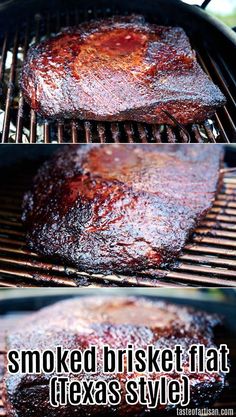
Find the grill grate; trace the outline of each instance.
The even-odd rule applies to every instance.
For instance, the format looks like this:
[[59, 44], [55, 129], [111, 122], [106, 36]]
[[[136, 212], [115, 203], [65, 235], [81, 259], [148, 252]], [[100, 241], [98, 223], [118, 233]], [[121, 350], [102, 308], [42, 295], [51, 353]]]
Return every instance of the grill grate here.
[[194, 286], [236, 286], [236, 176], [231, 173], [225, 174], [223, 187], [217, 196], [214, 206], [196, 230], [190, 242], [186, 245], [178, 264], [173, 270], [154, 270], [133, 276], [115, 275], [89, 274], [69, 266], [65, 266], [52, 259], [46, 259], [28, 250], [25, 240], [25, 233], [20, 220], [22, 196], [25, 190], [29, 189], [32, 173], [25, 169], [12, 170], [8, 180], [1, 184], [0, 195], [0, 285], [8, 287], [21, 286], [99, 286], [116, 285], [123, 286], [168, 287], [189, 285]]
[[236, 142], [236, 80], [223, 58], [216, 50], [210, 52], [205, 44], [198, 39], [191, 39], [193, 46], [197, 51], [199, 62], [212, 79], [216, 82], [227, 97], [227, 105], [218, 111], [212, 120], [208, 120], [201, 124], [188, 125], [186, 129], [178, 127], [150, 125], [139, 123], [100, 123], [74, 120], [63, 122], [53, 122], [49, 120], [44, 120], [36, 115], [24, 101], [18, 85], [18, 80], [23, 61], [28, 48], [33, 41], [37, 42], [48, 37], [52, 34], [57, 32], [63, 27], [77, 24], [82, 21], [92, 18], [101, 17], [114, 14], [110, 9], [100, 10], [80, 10], [76, 9], [65, 13], [43, 14], [36, 14], [33, 21], [21, 23], [15, 34], [7, 33], [2, 40], [0, 64], [0, 96], [2, 103], [0, 111], [0, 131], [2, 130], [2, 142], [31, 143], [39, 142], [48, 143], [74, 143], [107, 142], [174, 143], [178, 142], [183, 143], [190, 141], [199, 143], [208, 142]]

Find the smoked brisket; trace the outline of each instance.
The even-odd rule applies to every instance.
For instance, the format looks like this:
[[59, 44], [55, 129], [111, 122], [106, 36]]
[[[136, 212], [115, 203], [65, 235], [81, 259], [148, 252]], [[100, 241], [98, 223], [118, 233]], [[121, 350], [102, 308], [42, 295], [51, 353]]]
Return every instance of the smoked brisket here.
[[124, 144], [96, 145], [69, 146], [61, 150], [48, 162], [43, 165], [34, 180], [32, 188], [24, 197], [23, 216], [27, 231], [27, 241], [32, 249], [42, 254], [59, 257], [68, 264], [73, 264], [81, 270], [107, 274], [115, 272], [122, 273], [140, 271], [170, 265], [178, 257], [190, 235], [211, 207], [221, 182], [220, 169], [223, 155], [221, 145], [215, 145], [213, 151], [210, 145], [134, 145]]
[[141, 16], [129, 16], [127, 17], [115, 17], [81, 24], [77, 27], [67, 28], [61, 33], [30, 48], [24, 63], [21, 80], [21, 88], [26, 99], [32, 108], [43, 116], [59, 119], [64, 118], [74, 118], [103, 121], [117, 121], [130, 120], [150, 123], [173, 124], [168, 112], [181, 123], [185, 124], [202, 121], [212, 116], [217, 108], [225, 103], [225, 97], [204, 72], [197, 62], [195, 54], [183, 29], [178, 27], [165, 27], [147, 23]]
[[[145, 348], [149, 345], [154, 345], [157, 349], [172, 348], [178, 343], [186, 353], [191, 344], [201, 343], [206, 347], [215, 347], [213, 333], [214, 327], [221, 322], [219, 317], [185, 307], [169, 304], [162, 301], [152, 301], [140, 298], [114, 298], [91, 297], [64, 301], [43, 309], [24, 319], [7, 335], [7, 349], [22, 350], [55, 350], [55, 346], [61, 346], [65, 349], [85, 349], [92, 345], [98, 345], [98, 353], [105, 344], [112, 348], [125, 349], [129, 343], [136, 348]], [[8, 412], [8, 417], [50, 417], [107, 416], [111, 415], [139, 417], [150, 411], [144, 405], [138, 404], [131, 406], [126, 403], [123, 395], [120, 406], [111, 407], [102, 405], [90, 406], [73, 406], [69, 404], [55, 408], [49, 405], [49, 378], [53, 375], [24, 375], [20, 374], [11, 375], [6, 372], [4, 382], [4, 403]], [[191, 402], [188, 407], [205, 407], [213, 404], [225, 386], [225, 375], [221, 373], [189, 373], [187, 354], [183, 353], [184, 374], [190, 378], [191, 396]], [[98, 355], [98, 373], [91, 375], [80, 374], [70, 375], [70, 379], [100, 379], [104, 380], [119, 379], [123, 385], [127, 380], [134, 377], [133, 373], [115, 374], [109, 375], [102, 372], [100, 356]], [[159, 404], [153, 414], [158, 415], [163, 411], [170, 410], [175, 407], [171, 404], [163, 405]], [[153, 376], [144, 374], [149, 378], [158, 379], [160, 374], [154, 372]], [[173, 373], [168, 376], [172, 378], [180, 378], [181, 374]]]

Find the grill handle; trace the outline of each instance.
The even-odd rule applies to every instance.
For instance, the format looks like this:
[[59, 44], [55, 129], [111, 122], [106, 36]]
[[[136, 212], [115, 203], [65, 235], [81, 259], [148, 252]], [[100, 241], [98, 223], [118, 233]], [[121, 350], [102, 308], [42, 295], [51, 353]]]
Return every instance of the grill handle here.
[[211, 1], [212, 0], [204, 0], [201, 6], [202, 9], [205, 9]]
[[[201, 3], [201, 8], [204, 9], [206, 8], [211, 1], [212, 0], [204, 0], [202, 4]], [[236, 27], [232, 27], [232, 30], [236, 32]]]

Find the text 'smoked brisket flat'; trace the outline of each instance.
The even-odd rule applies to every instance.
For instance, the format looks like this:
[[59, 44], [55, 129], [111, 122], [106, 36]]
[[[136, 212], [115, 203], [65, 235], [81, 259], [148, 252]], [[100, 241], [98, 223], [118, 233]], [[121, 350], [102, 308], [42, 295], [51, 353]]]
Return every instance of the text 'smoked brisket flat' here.
[[[94, 298], [90, 297], [64, 301], [42, 310], [23, 320], [20, 327], [18, 326], [7, 335], [7, 349], [40, 349], [50, 349], [55, 350], [55, 346], [61, 346], [66, 349], [84, 349], [96, 344], [99, 352], [104, 343], [115, 349], [125, 349], [128, 344], [133, 344], [134, 348], [145, 348], [152, 343], [157, 349], [172, 348], [178, 343], [186, 352], [191, 344], [200, 343], [207, 347], [214, 347], [214, 327], [221, 322], [218, 316], [158, 301], [154, 302], [146, 299], [130, 298]], [[110, 415], [139, 417], [150, 411], [143, 405], [128, 406], [123, 395], [120, 406], [111, 407], [102, 405], [90, 406], [73, 406], [69, 404], [55, 408], [49, 405], [49, 380], [52, 375], [11, 375], [6, 372], [3, 387], [4, 403], [8, 411], [9, 417], [43, 417], [105, 416]], [[184, 373], [190, 380], [191, 402], [189, 406], [195, 407], [208, 406], [214, 403], [224, 387], [225, 383], [225, 375], [221, 373], [189, 373], [187, 355], [183, 354]], [[102, 372], [100, 353], [98, 356], [98, 372], [90, 378], [108, 380], [111, 376]], [[132, 374], [112, 374], [112, 379], [118, 379], [123, 383], [134, 376]], [[159, 416], [161, 411], [170, 410], [175, 407], [169, 404], [165, 405], [159, 405], [156, 410]], [[89, 379], [88, 375], [82, 374], [70, 375], [71, 379]], [[180, 378], [181, 374], [170, 373], [170, 378]], [[158, 379], [159, 375], [154, 372], [149, 378]]]
[[214, 152], [209, 152], [209, 146], [187, 145], [111, 145], [83, 145], [64, 148], [42, 166], [34, 180], [32, 188], [24, 197], [23, 210], [23, 219], [27, 228], [27, 239], [31, 248], [40, 253], [57, 257], [87, 272], [113, 273], [143, 271], [172, 264], [183, 248], [190, 235], [211, 207], [221, 183], [220, 169], [223, 157], [222, 146], [215, 145]]
[[150, 123], [173, 124], [170, 114], [180, 123], [185, 124], [202, 121], [212, 116], [217, 108], [225, 103], [224, 96], [203, 71], [197, 61], [185, 32], [180, 27], [165, 27], [147, 23], [139, 16], [129, 16], [127, 17], [115, 17], [82, 24], [74, 28], [68, 28], [53, 38], [30, 48], [24, 64], [21, 80], [21, 88], [26, 99], [32, 108], [44, 116], [55, 118], [74, 118], [103, 121], [117, 121], [130, 120]]

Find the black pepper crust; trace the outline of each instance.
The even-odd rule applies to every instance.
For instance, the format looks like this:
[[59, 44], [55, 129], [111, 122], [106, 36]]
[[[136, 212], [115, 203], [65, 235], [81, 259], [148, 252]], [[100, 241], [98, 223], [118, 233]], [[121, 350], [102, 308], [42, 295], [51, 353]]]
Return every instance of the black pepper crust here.
[[74, 118], [103, 121], [117, 121], [130, 120], [150, 123], [173, 124], [166, 111], [183, 124], [198, 122], [205, 120], [213, 115], [216, 109], [225, 103], [225, 97], [204, 72], [198, 63], [195, 54], [183, 29], [178, 27], [167, 27], [146, 23], [142, 16], [122, 16], [84, 23], [76, 27], [68, 28], [56, 36], [31, 47], [24, 62], [21, 79], [21, 88], [25, 98], [31, 107], [43, 116], [59, 119], [64, 118]]
[[[137, 348], [145, 348], [149, 343], [160, 349], [180, 344], [186, 351], [192, 343], [201, 343], [208, 347], [214, 347], [214, 327], [222, 323], [219, 315], [212, 315], [196, 310], [159, 301], [153, 301], [144, 298], [126, 297], [86, 297], [72, 299], [57, 303], [38, 312], [23, 320], [7, 337], [7, 349], [53, 349], [60, 345], [68, 349], [84, 349], [95, 343], [100, 350], [105, 343], [114, 348], [124, 348], [131, 343]], [[62, 417], [113, 415], [120, 416], [125, 415], [139, 417], [151, 411], [140, 405], [130, 407], [126, 404], [123, 395], [121, 404], [117, 407], [112, 408], [101, 406], [82, 406], [74, 407], [70, 405], [53, 409], [48, 402], [48, 381], [50, 376], [35, 375], [31, 376], [11, 375], [6, 372], [4, 380], [4, 404], [7, 408], [9, 417]], [[225, 375], [220, 373], [210, 374], [189, 374], [187, 359], [184, 355], [185, 375], [189, 375], [191, 387], [191, 406], [201, 407], [213, 404], [225, 386]], [[117, 378], [123, 383], [134, 375], [128, 374], [103, 375], [101, 371], [101, 363], [98, 356], [98, 373], [91, 377], [106, 380]], [[160, 406], [154, 411], [155, 415], [171, 409], [172, 405]], [[80, 380], [89, 376], [82, 374], [69, 377]], [[169, 378], [179, 378], [180, 376], [173, 373]], [[157, 379], [159, 375], [153, 374], [150, 378]]]
[[70, 146], [60, 151], [49, 161], [44, 164], [35, 177], [32, 188], [24, 197], [22, 218], [26, 225], [28, 245], [38, 253], [49, 256], [54, 256], [87, 272], [112, 273], [133, 273], [159, 267], [170, 266], [179, 255], [190, 235], [211, 207], [221, 183], [220, 167], [223, 155], [221, 146], [215, 146], [213, 153], [208, 146], [188, 145], [113, 145], [100, 145]]

